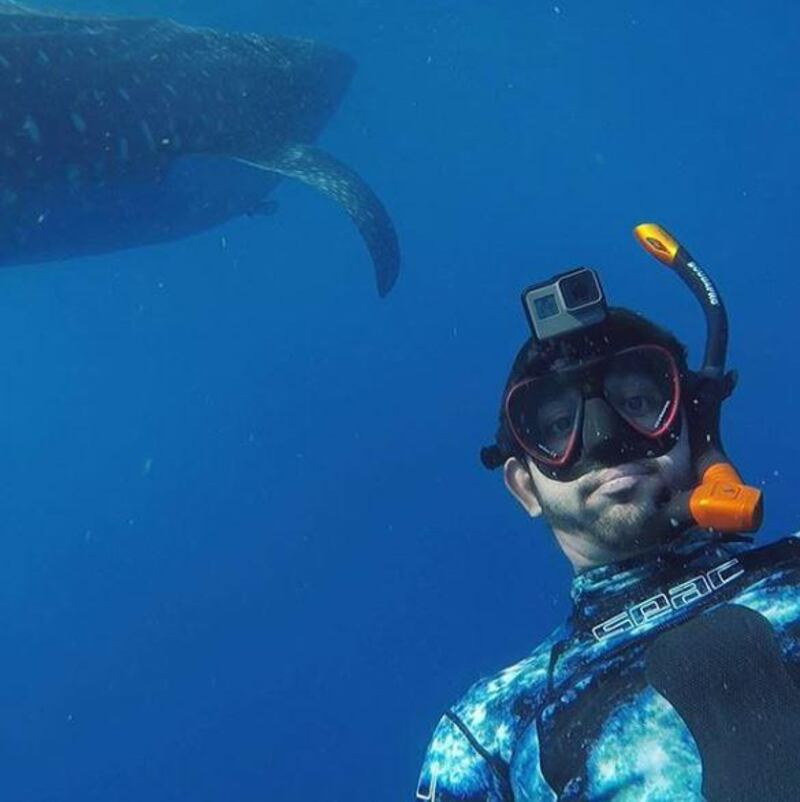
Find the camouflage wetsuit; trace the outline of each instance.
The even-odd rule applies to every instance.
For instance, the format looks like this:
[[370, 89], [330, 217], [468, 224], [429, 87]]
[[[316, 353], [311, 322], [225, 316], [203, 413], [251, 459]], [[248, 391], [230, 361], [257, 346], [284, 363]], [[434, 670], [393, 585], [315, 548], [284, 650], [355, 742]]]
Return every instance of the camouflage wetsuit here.
[[733, 802], [800, 799], [800, 542], [797, 535], [757, 549], [694, 532], [656, 555], [592, 569], [575, 577], [572, 588], [573, 610], [570, 618], [526, 659], [473, 687], [462, 700], [441, 718], [426, 756], [416, 794], [421, 801], [522, 802], [581, 800], [588, 802]]

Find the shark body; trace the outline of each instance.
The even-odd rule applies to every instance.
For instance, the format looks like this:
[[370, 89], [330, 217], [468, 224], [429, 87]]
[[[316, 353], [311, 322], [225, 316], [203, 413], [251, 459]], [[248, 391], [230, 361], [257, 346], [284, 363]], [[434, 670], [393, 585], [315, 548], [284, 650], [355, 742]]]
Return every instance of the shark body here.
[[281, 179], [288, 176], [315, 188], [343, 206], [357, 226], [371, 254], [380, 295], [388, 293], [397, 278], [400, 261], [397, 236], [385, 207], [365, 182], [351, 169], [313, 145], [342, 100], [356, 68], [352, 59], [340, 51], [308, 40], [230, 33], [184, 26], [167, 20], [67, 16], [29, 11], [8, 0], [0, 0], [0, 266], [93, 255], [174, 239], [202, 231], [234, 217], [272, 208], [266, 199]]

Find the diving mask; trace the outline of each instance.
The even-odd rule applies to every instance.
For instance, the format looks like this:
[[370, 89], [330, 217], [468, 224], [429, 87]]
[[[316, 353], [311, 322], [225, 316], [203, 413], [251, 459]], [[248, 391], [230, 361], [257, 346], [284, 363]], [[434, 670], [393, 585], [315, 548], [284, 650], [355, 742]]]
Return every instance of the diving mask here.
[[519, 446], [545, 473], [562, 480], [568, 480], [587, 471], [587, 464], [609, 466], [662, 455], [673, 447], [680, 434], [681, 377], [675, 358], [666, 348], [658, 345], [641, 345], [628, 348], [572, 366], [552, 369], [541, 375], [524, 379], [511, 386], [504, 401], [504, 410], [509, 430]]

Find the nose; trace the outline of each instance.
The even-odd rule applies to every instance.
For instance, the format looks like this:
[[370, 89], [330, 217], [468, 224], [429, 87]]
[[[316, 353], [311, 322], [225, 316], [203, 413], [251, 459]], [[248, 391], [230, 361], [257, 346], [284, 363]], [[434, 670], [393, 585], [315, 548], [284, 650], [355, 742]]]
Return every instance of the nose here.
[[610, 467], [641, 457], [636, 448], [629, 442], [627, 426], [603, 398], [591, 398], [585, 402], [582, 436], [583, 453], [586, 458], [599, 465]]

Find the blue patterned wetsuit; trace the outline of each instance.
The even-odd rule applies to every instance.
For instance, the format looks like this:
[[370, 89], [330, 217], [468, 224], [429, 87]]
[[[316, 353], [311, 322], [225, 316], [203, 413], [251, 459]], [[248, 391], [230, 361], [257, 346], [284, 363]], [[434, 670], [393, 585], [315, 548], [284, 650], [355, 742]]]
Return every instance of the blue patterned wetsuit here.
[[593, 569], [575, 577], [572, 590], [574, 606], [570, 619], [523, 661], [476, 685], [439, 722], [425, 760], [416, 795], [420, 801], [523, 802], [582, 800], [589, 802], [741, 802], [745, 800], [800, 800], [800, 538], [795, 536], [757, 549], [695, 533], [657, 555]]

